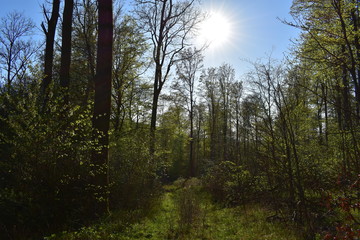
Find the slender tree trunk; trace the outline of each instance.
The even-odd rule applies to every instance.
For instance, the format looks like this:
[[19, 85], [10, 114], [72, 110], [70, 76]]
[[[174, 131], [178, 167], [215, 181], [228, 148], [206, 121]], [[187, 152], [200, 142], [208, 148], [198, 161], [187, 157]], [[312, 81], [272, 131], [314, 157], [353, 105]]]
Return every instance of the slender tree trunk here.
[[217, 159], [216, 149], [217, 147], [217, 135], [216, 131], [217, 127], [216, 114], [214, 99], [212, 97], [211, 102], [211, 113], [210, 117], [211, 117], [210, 121], [211, 123], [211, 127], [210, 132], [211, 130], [210, 141], [210, 159], [215, 163]]
[[195, 161], [196, 161], [198, 165], [201, 160], [200, 156], [201, 157], [202, 156], [204, 159], [204, 153], [201, 155], [201, 122], [200, 111], [198, 111], [198, 121], [196, 125], [197, 125], [197, 139], [196, 143], [197, 145], [196, 152], [196, 156]]
[[[355, 33], [354, 39], [354, 43], [356, 50], [356, 63], [357, 61], [356, 68], [357, 68], [356, 75], [357, 78], [354, 83], [355, 89], [356, 109], [356, 122], [359, 123], [360, 119], [360, 68], [359, 64], [360, 58], [360, 43], [359, 36]], [[351, 14], [353, 22], [354, 32], [358, 33], [359, 27], [359, 18], [358, 1], [353, 1], [354, 4], [354, 8]]]
[[343, 105], [342, 105], [344, 120], [343, 125], [343, 129], [345, 130], [349, 130], [347, 129], [351, 128], [351, 108], [349, 96], [349, 89], [348, 72], [345, 65], [344, 67], [343, 65], [342, 84], [342, 96], [343, 102], [342, 100]]
[[194, 106], [193, 99], [193, 95], [191, 91], [190, 94], [190, 148], [189, 159], [190, 177], [195, 177], [196, 175], [196, 170], [194, 154], [194, 136], [193, 131], [194, 133], [193, 118], [193, 104]]
[[239, 103], [240, 102], [236, 101], [236, 152], [236, 163], [239, 164], [240, 164], [240, 123], [239, 116], [240, 118], [239, 109]]
[[52, 9], [52, 13], [50, 19], [48, 17], [44, 8], [44, 13], [47, 20], [47, 29], [46, 29], [44, 24], [41, 25], [46, 37], [46, 42], [44, 62], [44, 77], [42, 83], [41, 89], [43, 98], [43, 107], [44, 109], [46, 105], [48, 100], [48, 87], [52, 81], [53, 62], [54, 50], [54, 45], [56, 28], [59, 15], [60, 0], [53, 0]]
[[287, 120], [283, 119], [283, 127], [282, 132], [285, 144], [286, 149], [287, 171], [289, 179], [288, 178], [289, 187], [289, 191], [290, 197], [289, 201], [292, 209], [295, 209], [295, 191], [294, 182], [293, 169], [291, 155], [291, 149], [289, 145], [287, 129], [285, 122]]
[[223, 161], [227, 161], [228, 152], [227, 139], [227, 133], [228, 125], [227, 127], [228, 120], [228, 116], [227, 110], [228, 112], [227, 106], [227, 102], [225, 100], [225, 96], [224, 99], [224, 105], [223, 112], [224, 110], [223, 117], [223, 147], [222, 152], [223, 150], [223, 157], [222, 155]]
[[[167, 0], [163, 0], [160, 17], [160, 24], [158, 32], [158, 37], [157, 44], [154, 51], [155, 51], [154, 59], [156, 67], [154, 79], [153, 98], [150, 129], [150, 143], [149, 150], [151, 158], [153, 159], [155, 154], [156, 139], [156, 135], [155, 133], [156, 129], [157, 115], [158, 102], [160, 93], [164, 82], [162, 73], [163, 61], [164, 56], [161, 56], [162, 49], [164, 42], [165, 15]], [[170, 5], [172, 5], [172, 1], [170, 1]]]
[[323, 96], [317, 98], [317, 107], [318, 105], [317, 114], [317, 119], [319, 131], [319, 145], [322, 145], [324, 143], [323, 134], [323, 121], [322, 116]]
[[12, 80], [11, 76], [12, 62], [13, 57], [12, 55], [13, 49], [12, 51], [14, 43], [12, 42], [11, 41], [9, 48], [10, 49], [9, 52], [9, 56], [7, 60], [7, 70], [6, 68], [7, 74], [7, 91], [10, 96], [11, 93], [11, 86]]
[[153, 100], [151, 116], [150, 133], [150, 155], [153, 159], [155, 153], [156, 139], [155, 133], [156, 129], [157, 114], [158, 102], [160, 92], [161, 91], [157, 90], [157, 81], [154, 85], [154, 89]]
[[72, 30], [72, 23], [74, 4], [74, 0], [65, 0], [64, 12], [63, 12], [62, 35], [61, 61], [60, 74], [60, 84], [64, 89], [64, 100], [65, 104], [69, 104], [69, 95], [70, 75], [71, 53], [71, 46], [72, 38], [71, 40]]
[[298, 203], [300, 212], [299, 221], [301, 222], [305, 220], [308, 221], [308, 216], [307, 207], [305, 201], [305, 194], [302, 182], [303, 178], [301, 174], [300, 165], [300, 160], [297, 151], [295, 135], [293, 127], [290, 121], [289, 122], [288, 130], [289, 132], [289, 137], [290, 143], [292, 147], [293, 157], [294, 155], [295, 168], [296, 184], [298, 192], [299, 204]]
[[325, 121], [325, 130], [324, 128], [325, 134], [325, 144], [328, 145], [328, 90], [327, 86], [323, 83], [321, 85], [322, 90], [322, 94], [324, 103], [324, 107]]
[[96, 215], [103, 215], [108, 208], [108, 198], [107, 194], [108, 188], [108, 158], [109, 136], [108, 132], [110, 125], [111, 98], [112, 74], [112, 55], [113, 31], [112, 0], [98, 0], [98, 40], [95, 85], [94, 113], [93, 120], [93, 125], [95, 133], [95, 137], [98, 141], [98, 149], [94, 150], [92, 157], [92, 162], [94, 166], [95, 174], [94, 179], [95, 194], [99, 194], [104, 200], [97, 201], [97, 203], [94, 209]]

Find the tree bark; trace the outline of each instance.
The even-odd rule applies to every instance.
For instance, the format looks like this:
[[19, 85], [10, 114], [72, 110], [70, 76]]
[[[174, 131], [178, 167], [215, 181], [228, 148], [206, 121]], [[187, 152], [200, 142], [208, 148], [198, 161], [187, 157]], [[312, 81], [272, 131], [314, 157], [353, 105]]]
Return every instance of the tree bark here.
[[151, 158], [154, 158], [156, 142], [156, 134], [155, 136], [157, 116], [158, 101], [162, 86], [166, 79], [163, 79], [162, 69], [164, 61], [163, 60], [165, 56], [161, 56], [161, 51], [164, 39], [164, 30], [166, 22], [164, 18], [165, 18], [165, 13], [167, 1], [165, 0], [162, 5], [161, 11], [160, 18], [161, 19], [158, 33], [158, 40], [155, 47], [154, 53], [154, 60], [156, 68], [155, 72], [154, 81], [153, 98], [151, 118], [150, 131], [150, 154]]
[[151, 119], [150, 130], [150, 154], [151, 158], [153, 158], [155, 153], [156, 139], [155, 133], [156, 129], [157, 114], [158, 102], [160, 92], [155, 85], [157, 84], [155, 82], [154, 84], [153, 100], [152, 107]]
[[196, 170], [194, 154], [194, 127], [193, 118], [194, 112], [193, 107], [194, 109], [194, 104], [193, 95], [192, 86], [190, 86], [190, 126], [190, 146], [189, 159], [190, 177], [195, 177], [196, 175]]
[[63, 89], [64, 87], [64, 103], [68, 105], [69, 99], [69, 95], [70, 75], [71, 53], [71, 47], [72, 23], [74, 3], [74, 0], [65, 0], [64, 12], [63, 12], [62, 35], [61, 61], [60, 72], [60, 84]]
[[113, 25], [112, 0], [98, 0], [98, 40], [95, 85], [94, 113], [93, 118], [93, 126], [95, 133], [95, 138], [98, 142], [97, 149], [93, 150], [92, 160], [95, 170], [94, 183], [95, 190], [103, 199], [97, 202], [95, 212], [98, 215], [102, 215], [108, 208], [108, 200], [107, 191], [109, 181], [108, 180], [108, 154], [109, 140], [110, 114], [111, 108], [112, 64]]
[[43, 79], [41, 88], [43, 97], [43, 106], [45, 107], [47, 103], [48, 99], [48, 87], [50, 84], [52, 80], [53, 61], [54, 49], [54, 42], [57, 23], [59, 15], [59, 12], [60, 0], [53, 0], [51, 18], [49, 19], [46, 12], [44, 7], [44, 14], [47, 20], [47, 30], [45, 27], [43, 22], [42, 25], [41, 25], [46, 37], [46, 42], [44, 62], [44, 77]]

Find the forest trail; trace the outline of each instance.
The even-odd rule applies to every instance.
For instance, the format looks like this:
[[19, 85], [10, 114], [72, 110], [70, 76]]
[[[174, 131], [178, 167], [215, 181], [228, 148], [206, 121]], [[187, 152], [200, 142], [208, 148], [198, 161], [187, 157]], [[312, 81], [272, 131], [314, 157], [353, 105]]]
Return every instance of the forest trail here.
[[296, 234], [285, 226], [280, 224], [266, 221], [266, 217], [272, 214], [270, 211], [258, 206], [246, 206], [231, 208], [225, 208], [212, 202], [211, 197], [201, 186], [199, 180], [195, 179], [191, 179], [188, 181], [164, 187], [166, 191], [162, 199], [160, 208], [150, 217], [128, 228], [121, 239], [155, 239], [162, 240], [166, 239], [189, 240], [270, 240], [274, 239], [279, 240], [293, 240], [300, 239]]
[[130, 224], [120, 231], [116, 231], [116, 223], [115, 219], [107, 223], [104, 223], [99, 226], [84, 228], [78, 232], [65, 234], [61, 236], [54, 236], [46, 239], [72, 239], [77, 240], [81, 239], [88, 240], [97, 239], [132, 240], [136, 239], [175, 240], [262, 240], [298, 240], [302, 239], [294, 233], [296, 232], [285, 225], [275, 222], [270, 222], [265, 219], [273, 214], [271, 211], [257, 205], [252, 205], [230, 208], [224, 207], [212, 202], [211, 197], [203, 188], [199, 180], [195, 179], [191, 179], [187, 181], [178, 181], [171, 185], [164, 186], [164, 193], [157, 205], [148, 216], [137, 222]]

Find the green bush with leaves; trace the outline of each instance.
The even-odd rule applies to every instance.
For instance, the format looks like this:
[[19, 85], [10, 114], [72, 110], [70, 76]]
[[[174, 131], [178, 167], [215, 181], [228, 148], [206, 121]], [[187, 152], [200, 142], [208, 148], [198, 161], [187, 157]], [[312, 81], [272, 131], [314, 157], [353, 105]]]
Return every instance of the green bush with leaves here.
[[157, 166], [151, 159], [148, 149], [147, 133], [143, 130], [139, 129], [131, 131], [131, 133], [120, 136], [113, 135], [112, 144], [110, 151], [110, 177], [111, 193], [110, 197], [112, 207], [117, 207], [131, 209], [141, 208], [146, 209], [157, 196], [160, 191], [160, 184], [156, 174]]
[[205, 176], [205, 180], [207, 189], [211, 192], [215, 199], [228, 205], [242, 204], [254, 198], [256, 193], [257, 196], [262, 192], [264, 188], [263, 186], [265, 182], [261, 176], [254, 176], [247, 170], [242, 166], [238, 165], [233, 162], [229, 161], [224, 161], [212, 167]]
[[69, 225], [75, 226], [82, 222], [90, 207], [88, 201], [90, 192], [88, 182], [90, 171], [90, 155], [93, 148], [92, 137], [91, 113], [90, 108], [81, 108], [77, 106], [65, 106], [60, 97], [53, 96], [50, 100], [48, 108], [44, 109], [39, 102], [40, 91], [38, 82], [34, 82], [25, 89], [14, 89], [11, 95], [4, 93], [0, 95], [0, 119], [2, 127], [0, 131], [0, 174], [1, 178], [0, 189], [0, 230], [7, 236], [13, 236], [36, 232], [40, 234]]

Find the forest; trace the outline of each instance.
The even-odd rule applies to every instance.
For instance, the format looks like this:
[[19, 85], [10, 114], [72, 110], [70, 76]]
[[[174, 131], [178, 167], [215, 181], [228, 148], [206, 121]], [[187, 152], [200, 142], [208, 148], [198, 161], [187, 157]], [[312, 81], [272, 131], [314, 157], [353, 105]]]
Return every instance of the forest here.
[[[82, 240], [105, 239], [154, 239], [205, 240], [228, 239], [321, 240], [360, 239], [360, 2], [356, 0], [293, 0], [290, 12], [292, 19], [281, 22], [301, 31], [299, 37], [293, 41], [288, 55], [282, 59], [265, 58], [252, 63], [252, 70], [242, 78], [238, 77], [234, 66], [226, 62], [214, 68], [204, 65], [204, 54], [209, 44], [194, 44], [200, 25], [208, 16], [197, 0], [131, 0], [131, 6], [120, 0], [47, 0], [40, 3], [39, 9], [43, 14], [42, 26], [36, 26], [31, 18], [15, 10], [0, 19], [0, 239], [64, 239]], [[32, 37], [36, 28], [41, 28], [41, 42]]]

